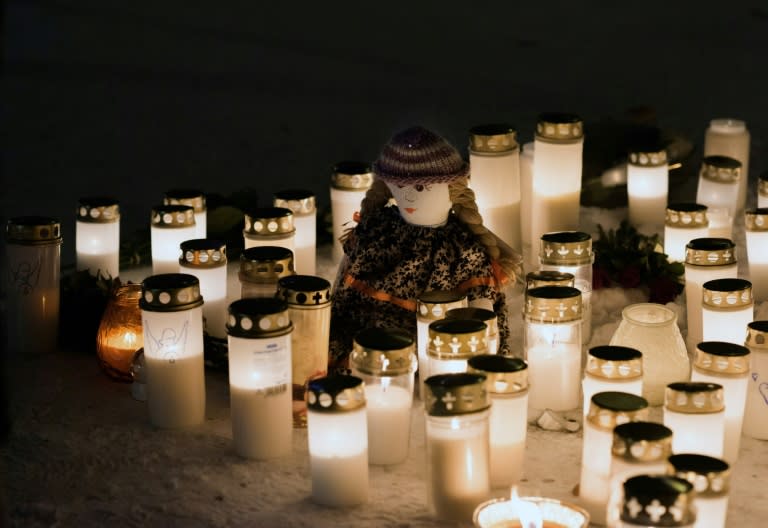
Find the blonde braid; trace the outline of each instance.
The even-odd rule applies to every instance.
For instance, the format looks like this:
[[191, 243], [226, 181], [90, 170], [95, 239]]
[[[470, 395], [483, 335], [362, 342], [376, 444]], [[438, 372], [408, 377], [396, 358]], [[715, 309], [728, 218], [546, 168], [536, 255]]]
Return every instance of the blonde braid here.
[[454, 213], [459, 220], [466, 225], [484, 247], [490, 259], [498, 262], [503, 271], [508, 275], [511, 281], [520, 280], [522, 273], [522, 258], [511, 248], [505, 244], [493, 233], [485, 227], [476, 203], [474, 191], [468, 187], [468, 177], [461, 177], [449, 183], [449, 193]]
[[[385, 183], [377, 178], [376, 178], [371, 186], [367, 191], [365, 196], [361, 202], [360, 207], [360, 216], [361, 218], [370, 213], [374, 210], [385, 206], [388, 202], [392, 195]], [[355, 228], [349, 227], [344, 230], [339, 240], [343, 245], [350, 236]]]

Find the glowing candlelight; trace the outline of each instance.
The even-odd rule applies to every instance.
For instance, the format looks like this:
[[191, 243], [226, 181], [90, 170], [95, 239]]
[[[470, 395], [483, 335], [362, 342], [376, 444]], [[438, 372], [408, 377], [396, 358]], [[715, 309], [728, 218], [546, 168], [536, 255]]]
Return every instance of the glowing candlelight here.
[[510, 499], [498, 498], [480, 504], [475, 511], [473, 519], [475, 527], [480, 528], [586, 528], [589, 524], [589, 514], [581, 508], [555, 499], [539, 497], [518, 497], [517, 488], [513, 486]]

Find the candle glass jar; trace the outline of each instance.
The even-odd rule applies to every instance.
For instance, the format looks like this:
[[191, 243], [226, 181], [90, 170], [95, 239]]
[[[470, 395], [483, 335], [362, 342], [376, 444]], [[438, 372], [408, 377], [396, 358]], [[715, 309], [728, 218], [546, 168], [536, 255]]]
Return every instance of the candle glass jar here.
[[704, 157], [699, 175], [696, 202], [708, 206], [709, 236], [716, 237], [731, 238], [734, 216], [739, 200], [740, 193], [741, 163], [737, 160], [726, 156], [715, 155]]
[[302, 190], [285, 190], [275, 193], [272, 204], [276, 207], [289, 209], [293, 212], [294, 224], [296, 231], [294, 245], [295, 266], [298, 274], [314, 275], [316, 268], [316, 219], [317, 213], [315, 196], [310, 191]]
[[6, 225], [6, 259], [5, 276], [7, 296], [7, 346], [12, 353], [34, 356], [52, 352], [56, 349], [59, 325], [61, 230], [60, 223], [56, 218], [32, 216], [10, 218]]
[[693, 528], [713, 528], [726, 526], [728, 499], [730, 488], [730, 465], [723, 460], [705, 455], [691, 454], [673, 454], [668, 459], [667, 473], [687, 481], [693, 486], [695, 492], [696, 520]]
[[350, 360], [353, 375], [358, 377], [364, 381], [367, 413], [369, 464], [386, 465], [399, 464], [407, 458], [409, 446], [411, 414], [414, 386], [414, 374], [417, 363], [413, 338], [408, 332], [398, 329], [369, 328], [360, 331], [355, 335]]
[[499, 345], [499, 334], [497, 317], [496, 313], [492, 310], [482, 308], [470, 307], [464, 308], [453, 308], [446, 312], [446, 319], [473, 319], [481, 321], [487, 325], [485, 338], [487, 354], [497, 354]]
[[575, 283], [575, 276], [571, 273], [548, 270], [540, 270], [526, 273], [526, 289], [530, 289], [542, 286], [561, 286], [574, 287]]
[[747, 211], [745, 215], [745, 229], [749, 276], [753, 286], [754, 300], [760, 302], [768, 300], [768, 207], [764, 207]]
[[103, 197], [80, 198], [76, 220], [76, 270], [88, 270], [91, 275], [114, 278], [119, 276], [120, 218], [119, 205], [116, 199]]
[[628, 347], [607, 345], [594, 347], [588, 351], [584, 377], [582, 381], [583, 409], [585, 417], [589, 410], [592, 396], [597, 393], [607, 391], [629, 393], [642, 397], [642, 382], [643, 378], [642, 353], [637, 349]]
[[768, 170], [759, 175], [757, 190], [757, 208], [768, 208]]
[[143, 347], [143, 339], [142, 318], [139, 303], [142, 292], [140, 284], [116, 285], [112, 291], [98, 329], [96, 350], [99, 363], [103, 371], [110, 377], [119, 381], [132, 382], [131, 366], [136, 352]]
[[749, 171], [750, 134], [743, 120], [727, 118], [712, 119], [705, 133], [704, 156], [721, 155], [736, 159], [741, 163], [742, 169], [739, 183], [738, 200], [736, 206], [736, 212], [743, 210], [746, 200], [746, 182], [748, 181]]
[[191, 206], [179, 205], [162, 205], [153, 207], [151, 217], [151, 236], [152, 270], [153, 275], [172, 273], [177, 273], [179, 269], [179, 257], [178, 253], [180, 245], [184, 241], [196, 238], [196, 228], [194, 210]]
[[179, 261], [180, 272], [189, 274], [197, 277], [199, 281], [201, 294], [205, 302], [203, 306], [204, 329], [207, 334], [215, 338], [224, 339], [227, 335], [226, 329], [227, 309], [226, 305], [227, 295], [227, 267], [226, 244], [222, 241], [210, 239], [194, 239], [180, 243], [181, 254]]
[[280, 246], [295, 252], [295, 238], [294, 215], [291, 210], [283, 207], [266, 207], [262, 208], [256, 208], [244, 214], [244, 249], [263, 246]]
[[303, 275], [289, 275], [278, 280], [277, 297], [287, 302], [290, 318], [294, 326], [292, 337], [292, 367], [293, 413], [295, 427], [306, 427], [306, 412], [305, 395], [307, 384], [313, 378], [325, 376], [328, 367], [331, 308], [330, 282], [320, 277]]
[[529, 406], [536, 412], [546, 410], [563, 411], [577, 408], [580, 404], [581, 356], [581, 315], [582, 311], [581, 292], [576, 288], [553, 286], [544, 286], [527, 290], [525, 297], [524, 312], [524, 351], [527, 362], [530, 387], [529, 398]]
[[583, 135], [583, 121], [574, 114], [545, 113], [538, 116], [534, 145], [535, 154], [533, 168], [531, 211], [536, 211], [532, 216], [532, 240], [538, 241], [544, 233], [576, 229], [579, 224], [579, 203], [582, 180]]
[[746, 327], [754, 318], [754, 305], [751, 282], [743, 279], [728, 278], [707, 281], [702, 286], [702, 337], [704, 341], [724, 341], [743, 345]]
[[613, 526], [617, 528], [632, 528], [639, 526], [646, 528], [668, 527], [687, 528], [693, 528], [696, 517], [695, 502], [695, 493], [692, 486], [688, 481], [677, 477], [664, 475], [639, 475], [628, 479], [623, 483], [619, 522]]
[[275, 297], [277, 290], [277, 286], [279, 279], [295, 274], [292, 251], [286, 248], [278, 246], [263, 246], [246, 249], [241, 253], [238, 277], [241, 284], [241, 298], [254, 297]]
[[661, 405], [664, 400], [664, 392], [667, 384], [677, 381], [690, 379], [690, 364], [686, 347], [676, 322], [676, 313], [661, 304], [647, 303], [639, 303], [626, 306], [622, 312], [622, 320], [610, 341], [611, 346], [625, 346], [638, 349], [643, 354], [643, 397], [647, 399], [650, 405]]
[[291, 371], [291, 332], [293, 328], [289, 317], [287, 304], [280, 299], [250, 298], [235, 301], [229, 305], [227, 325], [231, 421], [234, 447], [238, 455], [249, 458], [268, 459], [289, 454], [292, 446], [292, 402], [290, 389]]
[[545, 233], [541, 238], [540, 269], [546, 271], [555, 271], [573, 274], [575, 278], [574, 286], [581, 291], [582, 309], [582, 344], [588, 343], [591, 337], [591, 298], [592, 290], [594, 254], [592, 250], [592, 240], [589, 234], [576, 231]]
[[319, 504], [330, 506], [352, 506], [367, 502], [369, 493], [368, 447], [365, 394], [362, 379], [353, 376], [335, 375], [311, 380], [308, 385], [307, 402], [308, 445], [312, 486], [312, 499]]
[[335, 262], [340, 261], [344, 253], [340, 240], [346, 230], [354, 228], [357, 224], [357, 218], [362, 200], [373, 182], [373, 174], [370, 164], [356, 161], [345, 161], [337, 163], [334, 167], [331, 175], [330, 196], [331, 202], [333, 241], [332, 257]]
[[691, 378], [691, 381], [718, 383], [723, 386], [725, 410], [724, 458], [734, 464], [738, 457], [747, 392], [750, 367], [750, 350], [745, 346], [732, 343], [717, 341], [706, 341], [698, 344], [696, 351]]
[[648, 148], [634, 149], [628, 154], [627, 175], [628, 211], [629, 222], [641, 232], [658, 233], [664, 226], [665, 211], [668, 201], [669, 171], [666, 151], [662, 145], [656, 145]]
[[637, 421], [644, 421], [648, 419], [648, 402], [640, 396], [621, 392], [598, 392], [591, 397], [589, 410], [584, 423], [579, 491], [579, 502], [589, 512], [592, 522], [605, 525], [607, 508], [610, 495], [610, 480], [611, 452], [613, 440], [613, 430], [617, 425]]
[[735, 245], [731, 240], [723, 238], [700, 238], [689, 241], [686, 247], [685, 270], [685, 291], [687, 322], [687, 342], [689, 350], [695, 350], [696, 345], [703, 340], [702, 319], [702, 285], [709, 280], [720, 279], [736, 276], [737, 272], [736, 250]]
[[467, 361], [473, 356], [487, 353], [485, 338], [487, 331], [487, 325], [481, 321], [472, 319], [449, 319], [445, 318], [433, 322], [428, 326], [429, 341], [427, 349], [430, 377], [438, 374], [467, 372]]
[[207, 238], [207, 212], [206, 197], [204, 193], [198, 190], [192, 189], [173, 189], [165, 192], [164, 201], [164, 205], [184, 205], [193, 207], [195, 222], [195, 234], [192, 238], [202, 239]]
[[150, 421], [155, 427], [172, 428], [200, 425], [204, 420], [205, 410], [205, 396], [202, 298], [197, 277], [186, 274], [175, 273], [155, 275], [146, 278], [142, 283], [142, 295], [140, 306], [142, 311], [147, 397]]
[[434, 516], [445, 521], [471, 521], [475, 506], [489, 498], [490, 489], [489, 442], [489, 414], [490, 402], [486, 389], [486, 376], [478, 374], [452, 373], [429, 376], [425, 384], [426, 440], [427, 474], [426, 478], [428, 507]]
[[664, 237], [664, 252], [671, 262], [684, 262], [686, 246], [690, 240], [709, 237], [709, 222], [707, 216], [707, 208], [704, 204], [690, 203], [673, 203], [667, 205], [665, 216]]
[[663, 420], [665, 425], [674, 431], [674, 435], [672, 448], [674, 453], [696, 453], [719, 457], [723, 456], [725, 420], [723, 388], [720, 384], [704, 382], [677, 382], [668, 384], [666, 391]]
[[429, 370], [429, 358], [427, 352], [429, 340], [429, 326], [432, 322], [445, 318], [447, 311], [455, 308], [468, 307], [468, 301], [466, 295], [454, 290], [428, 290], [420, 294], [417, 300], [417, 311], [416, 320], [417, 334], [416, 338], [418, 363], [419, 395], [423, 398], [424, 391], [423, 386], [425, 380], [430, 376]]
[[520, 206], [521, 202], [520, 183], [520, 154], [516, 137], [516, 132], [509, 124], [486, 124], [476, 126], [470, 129], [469, 149], [469, 160], [471, 176], [471, 186], [474, 191], [478, 210], [483, 211], [483, 224], [512, 248], [521, 248], [520, 227]]
[[525, 446], [527, 431], [528, 381], [526, 364], [522, 359], [505, 356], [487, 354], [475, 356], [468, 360], [468, 372], [486, 375], [487, 381], [487, 390], [491, 400], [490, 421], [490, 479], [492, 487], [508, 489], [517, 484], [522, 479]]
[[748, 323], [746, 344], [751, 352], [751, 362], [750, 375], [748, 379], [748, 384], [743, 427], [743, 433], [750, 437], [764, 440], [768, 440], [768, 321], [762, 320]]
[[526, 527], [536, 526], [535, 521], [540, 519], [542, 528], [585, 528], [589, 526], [590, 518], [587, 511], [573, 504], [551, 498], [537, 497], [518, 497], [513, 493], [512, 499], [502, 498], [493, 499], [480, 504], [476, 509], [473, 517], [474, 527], [479, 528], [500, 528], [521, 526]]

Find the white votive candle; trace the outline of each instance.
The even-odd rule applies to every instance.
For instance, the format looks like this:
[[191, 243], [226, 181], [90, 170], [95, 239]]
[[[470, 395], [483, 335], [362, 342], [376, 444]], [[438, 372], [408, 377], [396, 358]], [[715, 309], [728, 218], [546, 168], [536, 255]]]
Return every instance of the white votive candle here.
[[208, 239], [193, 239], [181, 243], [180, 247], [181, 253], [179, 260], [179, 272], [193, 275], [199, 279], [201, 293], [205, 302], [203, 306], [204, 326], [206, 333], [210, 336], [222, 339], [226, 337], [227, 299], [227, 268], [226, 245], [223, 241]]
[[487, 332], [487, 325], [481, 321], [473, 319], [449, 319], [445, 318], [429, 323], [428, 334], [429, 339], [427, 347], [428, 363], [428, 371], [431, 376], [438, 374], [466, 372], [468, 359], [476, 355], [488, 353], [485, 337]]
[[747, 128], [745, 121], [731, 118], [718, 118], [710, 121], [705, 133], [704, 150], [704, 157], [716, 155], [726, 156], [738, 160], [742, 167], [736, 212], [743, 210], [746, 201], [747, 189], [746, 183], [749, 177], [750, 134]]
[[119, 205], [116, 199], [102, 197], [80, 198], [76, 221], [76, 270], [88, 270], [91, 275], [95, 276], [99, 274], [103, 277], [115, 278], [119, 276], [120, 218]]
[[719, 457], [723, 456], [725, 425], [724, 398], [722, 385], [704, 382], [676, 382], [668, 385], [665, 395], [663, 421], [674, 433], [672, 449], [676, 453], [696, 453]]
[[634, 348], [619, 346], [606, 345], [593, 347], [588, 351], [582, 386], [583, 400], [583, 411], [585, 415], [588, 413], [592, 396], [600, 392], [621, 392], [642, 396], [642, 382], [643, 378], [642, 353]]
[[252, 297], [274, 297], [277, 290], [277, 283], [281, 278], [295, 274], [293, 252], [286, 248], [278, 246], [262, 246], [246, 249], [241, 253], [238, 277], [241, 287], [241, 298]]
[[194, 212], [192, 206], [178, 205], [162, 205], [153, 207], [151, 215], [151, 237], [152, 271], [153, 275], [178, 272], [179, 268], [178, 260], [180, 244], [185, 241], [196, 238], [196, 232]]
[[499, 335], [497, 314], [493, 310], [482, 308], [470, 307], [464, 308], [451, 308], [446, 314], [446, 318], [451, 319], [474, 319], [484, 322], [487, 326], [485, 338], [487, 351], [488, 354], [494, 354], [498, 353], [499, 341]]
[[339, 262], [344, 254], [342, 244], [340, 240], [346, 231], [353, 228], [357, 225], [357, 216], [359, 212], [361, 203], [373, 182], [373, 174], [370, 164], [356, 161], [344, 161], [336, 164], [333, 168], [331, 176], [330, 192], [333, 240], [332, 257], [335, 262]]
[[[522, 249], [524, 260], [524, 267], [530, 269], [536, 269], [538, 260], [537, 249], [533, 244], [532, 223], [533, 214], [531, 206], [533, 191], [533, 171], [534, 149], [534, 142], [530, 142], [523, 145], [520, 156], [520, 182], [521, 202], [520, 211], [521, 223], [520, 221], [521, 233]], [[535, 240], [538, 245], [538, 239]]]
[[744, 422], [743, 423], [743, 433], [750, 437], [764, 440], [768, 440], [768, 321], [762, 320], [748, 323], [746, 344], [751, 352], [751, 365], [748, 383]]
[[747, 326], [754, 318], [754, 306], [751, 282], [743, 279], [726, 278], [707, 281], [702, 286], [702, 324], [703, 328], [702, 337], [704, 341], [724, 341], [743, 345]]
[[164, 198], [164, 204], [169, 205], [184, 205], [193, 207], [194, 212], [196, 232], [193, 238], [207, 238], [207, 212], [206, 197], [204, 193], [195, 189], [173, 189], [166, 192]]
[[748, 260], [749, 278], [752, 285], [754, 298], [757, 303], [768, 300], [768, 207], [748, 210], [745, 215], [745, 227], [747, 256]]
[[642, 232], [657, 233], [661, 230], [664, 224], [665, 210], [668, 202], [669, 172], [666, 151], [662, 146], [651, 148], [635, 149], [629, 153], [627, 171], [628, 214], [630, 223]]
[[295, 252], [295, 236], [294, 215], [291, 210], [283, 207], [263, 207], [254, 209], [244, 214], [244, 228], [243, 233], [245, 249], [263, 246], [280, 246]]
[[316, 222], [317, 213], [315, 195], [309, 191], [303, 190], [285, 190], [275, 193], [272, 204], [276, 207], [287, 208], [293, 212], [294, 217], [295, 235], [294, 246], [295, 266], [298, 274], [314, 275], [316, 270]]
[[722, 528], [726, 526], [726, 522], [730, 484], [730, 467], [728, 463], [718, 458], [697, 454], [676, 453], [668, 458], [668, 464], [667, 473], [686, 480], [693, 486], [696, 494], [695, 504], [696, 510], [696, 520], [692, 527], [696, 528]]
[[742, 166], [738, 160], [726, 156], [714, 155], [703, 158], [699, 176], [696, 202], [708, 206], [709, 236], [730, 238], [735, 213], [738, 206], [740, 189], [741, 172]]
[[709, 233], [708, 228], [707, 208], [704, 204], [690, 203], [673, 203], [667, 205], [665, 217], [664, 238], [664, 252], [672, 262], [685, 262], [685, 249], [689, 241], [694, 239], [708, 237]]

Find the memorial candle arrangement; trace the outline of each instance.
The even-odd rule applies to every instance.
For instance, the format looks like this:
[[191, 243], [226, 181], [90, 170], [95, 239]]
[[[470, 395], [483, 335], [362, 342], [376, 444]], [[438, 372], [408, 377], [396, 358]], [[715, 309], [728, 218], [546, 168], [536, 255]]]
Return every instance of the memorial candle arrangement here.
[[275, 193], [273, 203], [274, 207], [290, 209], [293, 213], [296, 233], [294, 243], [295, 266], [298, 274], [314, 275], [316, 268], [316, 219], [317, 213], [315, 196], [310, 191], [300, 190], [286, 190]]
[[754, 305], [751, 282], [743, 279], [727, 278], [707, 281], [702, 286], [702, 322], [703, 330], [702, 335], [704, 341], [724, 341], [743, 345], [746, 327], [754, 318]]
[[88, 270], [91, 275], [95, 276], [99, 274], [103, 277], [114, 278], [119, 276], [120, 218], [119, 205], [116, 199], [102, 197], [80, 198], [76, 221], [76, 270]]
[[723, 460], [705, 455], [676, 453], [668, 458], [668, 464], [667, 473], [687, 481], [693, 486], [695, 493], [696, 520], [692, 527], [696, 528], [722, 528], [726, 526], [728, 499], [730, 488], [730, 465]]
[[749, 269], [749, 277], [753, 287], [754, 300], [759, 302], [768, 300], [768, 207], [749, 210], [745, 214], [746, 245]]
[[6, 225], [6, 279], [8, 325], [6, 338], [9, 352], [26, 355], [39, 355], [56, 351], [59, 324], [61, 232], [60, 222], [56, 218], [33, 216], [22, 216], [9, 219]]
[[736, 212], [743, 210], [745, 205], [747, 190], [746, 182], [748, 181], [749, 171], [750, 134], [744, 121], [730, 118], [720, 118], [711, 120], [705, 132], [704, 157], [716, 155], [726, 156], [738, 160], [741, 164], [742, 168], [739, 186], [738, 199], [736, 205]]
[[234, 301], [229, 305], [227, 325], [228, 343], [228, 359], [232, 431], [235, 450], [240, 456], [258, 459], [269, 459], [290, 453], [292, 446], [292, 406], [290, 386], [291, 374], [291, 332], [293, 328], [289, 317], [287, 304], [279, 299], [251, 298]]
[[520, 216], [521, 195], [520, 188], [520, 154], [516, 137], [516, 131], [508, 124], [488, 124], [476, 126], [470, 129], [469, 152], [469, 160], [471, 175], [470, 185], [474, 192], [478, 209], [482, 212], [484, 225], [510, 246], [517, 249], [521, 249]]
[[431, 322], [428, 328], [429, 341], [427, 346], [428, 364], [428, 370], [430, 377], [437, 374], [466, 372], [468, 359], [476, 355], [486, 354], [488, 351], [485, 339], [487, 331], [487, 325], [480, 320], [460, 319], [446, 319]]
[[457, 291], [433, 290], [427, 290], [418, 296], [416, 313], [418, 370], [419, 384], [419, 395], [423, 398], [423, 383], [429, 376], [429, 357], [427, 353], [429, 339], [429, 325], [436, 320], [444, 319], [447, 312], [452, 309], [469, 306], [466, 295]]
[[498, 354], [499, 340], [498, 320], [496, 313], [492, 310], [483, 308], [469, 307], [464, 308], [451, 308], [446, 314], [446, 319], [473, 319], [481, 321], [486, 324], [486, 330], [485, 341], [488, 354]]
[[340, 261], [344, 254], [340, 239], [346, 230], [354, 228], [357, 224], [356, 218], [362, 201], [373, 182], [373, 175], [371, 166], [367, 163], [354, 161], [344, 161], [334, 165], [331, 177], [330, 194], [332, 218], [333, 244], [332, 255], [334, 262]]
[[577, 229], [579, 224], [579, 202], [582, 183], [583, 125], [581, 118], [573, 114], [545, 113], [539, 116], [535, 136], [531, 208], [532, 212], [532, 241], [538, 241], [544, 233]]
[[195, 235], [188, 238], [196, 238], [200, 239], [207, 238], [207, 210], [205, 194], [198, 190], [192, 189], [173, 189], [165, 192], [164, 201], [164, 205], [183, 205], [190, 206], [194, 209], [195, 225]]
[[751, 350], [751, 365], [748, 383], [743, 430], [744, 434], [753, 438], [768, 440], [768, 321], [762, 320], [748, 323], [746, 345]]
[[152, 273], [155, 275], [169, 273], [177, 273], [179, 269], [179, 247], [182, 242], [196, 238], [196, 227], [193, 207], [184, 205], [161, 205], [153, 208], [151, 215], [151, 235]]
[[312, 486], [312, 499], [319, 504], [330, 506], [352, 506], [367, 502], [369, 493], [368, 446], [365, 393], [362, 379], [352, 376], [336, 375], [314, 379], [309, 382], [306, 396], [307, 406], [308, 445]]
[[581, 292], [576, 288], [552, 286], [544, 286], [527, 290], [524, 305], [524, 348], [530, 385], [529, 400], [530, 407], [537, 411], [548, 409], [559, 411], [574, 409], [580, 406], [581, 357], [581, 315], [582, 311]]
[[663, 418], [664, 422], [674, 433], [672, 449], [676, 453], [699, 453], [721, 458], [723, 454], [725, 429], [725, 419], [723, 386], [715, 383], [701, 382], [678, 382], [667, 385]]
[[584, 424], [579, 492], [579, 502], [589, 512], [592, 522], [605, 525], [607, 508], [610, 495], [610, 475], [612, 455], [613, 431], [617, 425], [637, 421], [644, 421], [648, 419], [648, 402], [642, 397], [632, 394], [620, 392], [598, 392], [591, 397], [590, 406]]
[[276, 296], [287, 303], [290, 318], [294, 326], [292, 337], [292, 360], [293, 414], [295, 427], [306, 427], [305, 391], [307, 382], [311, 379], [326, 375], [329, 356], [329, 346], [331, 307], [330, 282], [320, 277], [305, 275], [289, 275], [278, 280]]
[[295, 252], [295, 239], [294, 214], [290, 209], [279, 207], [265, 207], [252, 210], [244, 214], [244, 228], [243, 232], [245, 249], [263, 246], [280, 246]]
[[642, 396], [643, 369], [642, 364], [642, 354], [639, 350], [630, 347], [606, 345], [593, 347], [588, 351], [582, 386], [584, 413], [585, 417], [590, 409], [592, 395], [601, 392], [620, 392]]
[[667, 205], [665, 218], [664, 237], [664, 251], [670, 262], [684, 262], [686, 246], [690, 240], [709, 237], [709, 222], [707, 216], [707, 207], [701, 204], [693, 203], [675, 203]]
[[182, 242], [180, 246], [181, 254], [179, 258], [179, 271], [197, 277], [199, 281], [201, 294], [205, 301], [203, 308], [204, 323], [204, 330], [210, 336], [223, 339], [227, 336], [226, 328], [227, 310], [226, 304], [227, 296], [227, 267], [226, 244], [222, 241], [210, 239], [194, 239]]
[[414, 385], [414, 378], [417, 362], [413, 337], [403, 330], [371, 328], [362, 330], [354, 337], [353, 350], [350, 356], [351, 373], [363, 380], [367, 405], [368, 443], [369, 464], [377, 465], [389, 465], [401, 463], [407, 458], [409, 446], [411, 413]]
[[696, 198], [696, 202], [708, 206], [707, 214], [709, 222], [709, 236], [716, 237], [731, 238], [734, 216], [739, 205], [741, 180], [741, 162], [729, 157], [717, 155], [704, 157], [700, 171]]
[[750, 367], [750, 351], [747, 347], [733, 343], [717, 341], [705, 341], [698, 344], [696, 349], [691, 381], [718, 383], [723, 386], [725, 413], [724, 458], [734, 464], [738, 457], [747, 392]]
[[486, 388], [486, 376], [478, 374], [453, 373], [430, 376], [425, 383], [426, 441], [427, 473], [426, 477], [428, 506], [433, 515], [444, 521], [471, 521], [475, 506], [489, 498], [490, 491], [489, 440], [489, 409], [491, 404]]
[[252, 297], [274, 297], [277, 291], [278, 279], [295, 274], [293, 252], [286, 248], [278, 246], [261, 246], [245, 249], [240, 256], [240, 263], [238, 278], [241, 285], [241, 298]]
[[150, 421], [155, 427], [172, 428], [200, 425], [204, 420], [205, 408], [205, 397], [202, 298], [197, 277], [188, 274], [170, 273], [149, 276], [142, 283], [142, 295], [140, 306], [142, 311], [147, 398]]
[[630, 223], [642, 232], [657, 233], [661, 231], [664, 225], [665, 212], [668, 201], [669, 173], [666, 150], [660, 145], [652, 148], [640, 149], [634, 149], [628, 155], [627, 174], [628, 214]]
[[485, 375], [487, 379], [487, 390], [491, 400], [490, 423], [490, 478], [492, 487], [509, 489], [522, 479], [525, 446], [527, 431], [528, 380], [527, 366], [522, 359], [505, 356], [487, 354], [471, 357], [468, 362], [469, 372]]
[[685, 268], [685, 291], [687, 322], [687, 343], [690, 350], [694, 350], [697, 344], [703, 340], [702, 319], [702, 285], [709, 280], [722, 279], [737, 276], [737, 266], [735, 245], [730, 239], [722, 238], [698, 238], [689, 241], [686, 247]]
[[142, 292], [140, 284], [129, 284], [115, 286], [111, 293], [97, 332], [96, 349], [100, 365], [105, 373], [113, 379], [128, 382], [132, 381], [131, 367], [136, 351], [143, 347], [143, 339], [142, 318], [139, 302]]
[[764, 208], [768, 207], [768, 171], [761, 173], [758, 180], [757, 189], [757, 208]]
[[651, 528], [669, 527], [684, 528], [692, 528], [696, 519], [695, 494], [693, 487], [687, 480], [672, 476], [660, 475], [639, 475], [626, 480], [622, 486], [622, 498], [620, 510], [620, 519], [614, 528], [632, 528], [636, 527]]

